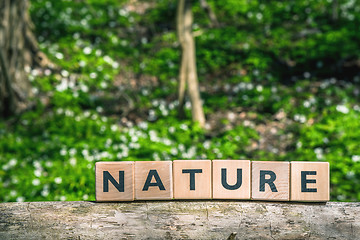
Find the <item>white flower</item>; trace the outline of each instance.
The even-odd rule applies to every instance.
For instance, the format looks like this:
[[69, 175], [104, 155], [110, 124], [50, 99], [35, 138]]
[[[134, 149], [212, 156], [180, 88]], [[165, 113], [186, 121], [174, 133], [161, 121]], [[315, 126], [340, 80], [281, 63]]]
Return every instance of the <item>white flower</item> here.
[[40, 169], [36, 169], [34, 172], [34, 174], [36, 177], [40, 177], [41, 175], [41, 170]]
[[16, 201], [19, 202], [24, 202], [25, 200], [26, 199], [22, 196], [18, 196], [20, 197], [17, 197]]
[[60, 199], [60, 201], [65, 201], [66, 200], [66, 196], [61, 196]]
[[87, 200], [89, 197], [89, 195], [88, 194], [84, 194], [83, 196], [83, 200]]
[[86, 62], [82, 60], [80, 61], [79, 62], [79, 66], [81, 67], [85, 67], [86, 66]]
[[170, 151], [171, 154], [173, 155], [177, 155], [178, 153], [178, 152], [177, 148], [172, 148]]
[[140, 122], [138, 125], [138, 127], [145, 130], [148, 129], [148, 123], [146, 122]]
[[205, 149], [209, 149], [211, 145], [211, 142], [209, 141], [205, 141], [203, 144], [203, 145]]
[[84, 54], [89, 55], [92, 51], [93, 50], [89, 47], [85, 47], [83, 50]]
[[299, 114], [295, 114], [294, 116], [294, 120], [300, 122], [301, 123], [305, 123], [306, 121], [306, 117], [303, 115]]
[[305, 79], [306, 77], [307, 79], [311, 77], [311, 74], [309, 72], [305, 72], [304, 75]]
[[168, 127], [170, 128], [168, 129], [170, 133], [174, 133], [175, 131], [175, 127], [171, 126], [172, 127]]
[[44, 189], [41, 191], [41, 195], [44, 197], [47, 197], [49, 194], [49, 190], [48, 189]]
[[34, 179], [32, 182], [33, 185], [36, 186], [40, 185], [40, 180], [38, 179]]
[[185, 124], [181, 124], [180, 126], [180, 130], [181, 129], [185, 131], [189, 130], [188, 129], [188, 126]]
[[100, 83], [101, 88], [106, 88], [107, 87], [107, 83], [103, 81]]
[[303, 105], [304, 107], [309, 108], [311, 104], [310, 101], [304, 101]]
[[67, 150], [63, 148], [63, 149], [60, 150], [60, 155], [65, 156], [67, 154]]
[[8, 164], [10, 167], [14, 167], [17, 163], [17, 160], [15, 159], [11, 159], [8, 163]]
[[91, 73], [90, 74], [90, 78], [95, 79], [97, 77], [97, 73], [93, 72]]
[[69, 161], [72, 166], [75, 166], [77, 162], [76, 158], [70, 158]]
[[352, 157], [352, 161], [355, 162], [359, 162], [360, 160], [360, 155], [353, 155]]
[[337, 111], [345, 114], [349, 113], [349, 109], [344, 105], [337, 105], [336, 108]]
[[61, 74], [63, 77], [68, 77], [69, 76], [69, 72], [65, 70], [63, 70], [62, 69]]
[[74, 148], [71, 148], [69, 151], [70, 156], [74, 156], [77, 152], [78, 151]]
[[56, 177], [54, 180], [55, 183], [58, 184], [62, 183], [62, 178], [60, 177]]
[[258, 92], [262, 92], [263, 90], [263, 86], [259, 85], [257, 85], [256, 89]]
[[55, 54], [55, 57], [59, 59], [63, 59], [63, 57], [64, 57], [62, 53], [58, 52]]

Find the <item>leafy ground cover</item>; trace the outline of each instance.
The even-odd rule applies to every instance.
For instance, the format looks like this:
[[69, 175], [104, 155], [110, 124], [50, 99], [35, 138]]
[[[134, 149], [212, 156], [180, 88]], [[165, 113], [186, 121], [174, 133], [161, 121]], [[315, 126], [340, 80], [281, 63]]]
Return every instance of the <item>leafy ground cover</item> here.
[[284, 161], [329, 161], [331, 168], [331, 199], [343, 201], [360, 200], [360, 152], [358, 145], [360, 138], [359, 68], [360, 6], [356, 1], [345, 1], [337, 5], [338, 17], [334, 17], [334, 4], [331, 0], [278, 2], [244, 1], [209, 1], [220, 22], [219, 28], [209, 28], [209, 19], [197, 3], [193, 7], [195, 23], [193, 29], [196, 36], [197, 62], [201, 93], [207, 120], [206, 130], [190, 122], [191, 104], [187, 99], [185, 120], [177, 118], [177, 76], [179, 68], [180, 51], [175, 29], [176, 1], [133, 1], [103, 0], [65, 1], [33, 0], [31, 14], [36, 27], [35, 31], [41, 48], [56, 67], [27, 69], [36, 97], [36, 107], [20, 116], [0, 121], [0, 201], [85, 200], [94, 200], [94, 166], [96, 161], [128, 160], [225, 159], [275, 160]]

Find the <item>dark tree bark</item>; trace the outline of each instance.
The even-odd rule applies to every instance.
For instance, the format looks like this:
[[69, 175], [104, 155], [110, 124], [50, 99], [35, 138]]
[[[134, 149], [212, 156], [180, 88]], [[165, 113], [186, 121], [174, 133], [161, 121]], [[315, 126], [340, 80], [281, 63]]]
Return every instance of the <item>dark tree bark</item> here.
[[182, 53], [181, 65], [180, 69], [179, 78], [179, 111], [180, 115], [183, 114], [183, 106], [186, 86], [186, 82], [188, 86], [188, 94], [189, 94], [192, 106], [192, 117], [193, 121], [199, 122], [200, 126], [204, 128], [205, 122], [205, 116], [203, 111], [202, 102], [200, 96], [196, 65], [195, 46], [194, 38], [192, 34], [192, 26], [193, 20], [191, 6], [191, 0], [179, 0], [178, 4], [177, 19], [177, 25], [178, 37], [181, 45]]
[[46, 58], [39, 50], [36, 39], [32, 33], [32, 23], [28, 12], [29, 6], [29, 0], [0, 0], [0, 117], [7, 117], [18, 113], [28, 108], [30, 103], [29, 100], [32, 95], [30, 82], [25, 71], [25, 66], [30, 66], [35, 63], [40, 64], [41, 65]]

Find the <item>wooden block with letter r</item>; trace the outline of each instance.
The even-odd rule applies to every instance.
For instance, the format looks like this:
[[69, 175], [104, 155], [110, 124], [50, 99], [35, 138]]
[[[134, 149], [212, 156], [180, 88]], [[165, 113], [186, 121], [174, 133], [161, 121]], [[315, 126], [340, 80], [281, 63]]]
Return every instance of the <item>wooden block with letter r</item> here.
[[250, 175], [251, 177], [250, 168], [250, 160], [212, 160], [212, 172], [213, 195], [213, 199], [250, 199]]
[[290, 162], [260, 161], [252, 161], [252, 195], [251, 199], [256, 200], [262, 200], [285, 201], [289, 201], [289, 191], [290, 183], [289, 185], [290, 177]]
[[96, 201], [134, 201], [134, 162], [126, 161], [122, 161], [120, 162], [96, 162], [95, 168], [96, 182]]
[[174, 199], [211, 199], [212, 195], [211, 188], [211, 166], [212, 164], [210, 160], [174, 160], [173, 165], [174, 194]]
[[291, 162], [291, 201], [299, 201], [320, 202], [324, 202], [329, 201], [329, 190], [330, 186], [329, 175], [329, 162]]
[[173, 193], [172, 170], [172, 161], [136, 161], [135, 164], [135, 200], [168, 200], [173, 198]]

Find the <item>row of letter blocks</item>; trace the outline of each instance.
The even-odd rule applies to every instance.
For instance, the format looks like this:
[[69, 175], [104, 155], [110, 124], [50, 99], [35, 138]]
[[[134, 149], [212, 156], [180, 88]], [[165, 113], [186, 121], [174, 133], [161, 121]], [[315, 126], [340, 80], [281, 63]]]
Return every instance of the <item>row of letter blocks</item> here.
[[96, 201], [103, 201], [161, 200], [180, 199], [244, 199], [282, 201], [295, 201], [324, 202], [329, 200], [329, 164], [325, 162], [280, 162], [237, 160], [177, 160], [173, 161], [111, 162], [96, 162]]

